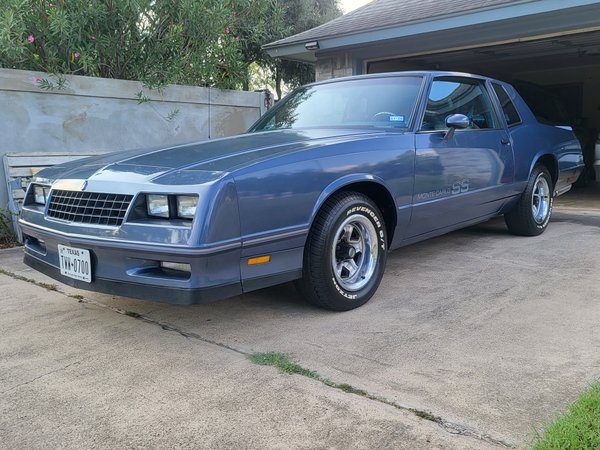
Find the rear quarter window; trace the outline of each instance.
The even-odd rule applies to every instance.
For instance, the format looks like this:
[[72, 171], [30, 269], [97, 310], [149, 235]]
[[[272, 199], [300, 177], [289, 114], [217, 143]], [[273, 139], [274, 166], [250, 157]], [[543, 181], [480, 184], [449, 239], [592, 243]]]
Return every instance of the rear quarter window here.
[[499, 101], [506, 121], [508, 126], [516, 125], [522, 122], [522, 121], [514, 104], [505, 89], [501, 85], [494, 83], [492, 83], [493, 88]]

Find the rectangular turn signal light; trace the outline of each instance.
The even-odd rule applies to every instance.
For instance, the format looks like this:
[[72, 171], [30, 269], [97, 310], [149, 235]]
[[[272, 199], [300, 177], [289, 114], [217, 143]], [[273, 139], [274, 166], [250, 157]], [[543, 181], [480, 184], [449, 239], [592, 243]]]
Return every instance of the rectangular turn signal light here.
[[266, 255], [264, 256], [254, 257], [248, 259], [248, 265], [253, 265], [260, 264], [269, 263], [271, 259], [271, 255]]

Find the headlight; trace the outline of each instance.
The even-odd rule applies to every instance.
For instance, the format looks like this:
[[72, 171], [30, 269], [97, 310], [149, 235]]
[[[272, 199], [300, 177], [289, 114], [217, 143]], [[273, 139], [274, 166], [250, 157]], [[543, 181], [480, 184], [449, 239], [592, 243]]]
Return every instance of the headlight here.
[[45, 205], [47, 201], [49, 192], [49, 188], [47, 187], [42, 186], [38, 185], [34, 185], [33, 190], [34, 198], [34, 202], [41, 205]]
[[198, 202], [198, 197], [196, 196], [180, 195], [176, 197], [177, 207], [177, 217], [185, 219], [193, 219], [195, 215]]
[[167, 195], [147, 195], [147, 212], [149, 216], [152, 216], [164, 218], [169, 218], [169, 199]]

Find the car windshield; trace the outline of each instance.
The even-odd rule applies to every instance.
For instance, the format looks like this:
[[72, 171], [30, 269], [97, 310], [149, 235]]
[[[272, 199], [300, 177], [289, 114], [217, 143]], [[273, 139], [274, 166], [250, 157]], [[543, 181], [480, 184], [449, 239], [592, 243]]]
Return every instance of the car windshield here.
[[302, 87], [293, 92], [262, 117], [250, 130], [251, 132], [281, 129], [292, 129], [322, 127], [393, 128], [406, 129], [410, 124], [416, 107], [417, 99], [423, 78], [416, 76], [398, 77], [373, 78], [357, 79]]

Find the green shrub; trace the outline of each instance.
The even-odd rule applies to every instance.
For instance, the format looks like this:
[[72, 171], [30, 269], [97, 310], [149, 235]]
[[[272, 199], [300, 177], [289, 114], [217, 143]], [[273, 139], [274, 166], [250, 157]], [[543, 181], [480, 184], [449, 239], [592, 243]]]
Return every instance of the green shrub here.
[[42, 71], [57, 74], [73, 74], [145, 81], [151, 88], [170, 83], [238, 88], [246, 81], [248, 63], [243, 59], [248, 48], [262, 45], [274, 36], [278, 37], [286, 33], [281, 28], [281, 4], [275, 0], [114, 0], [107, 1], [66, 0], [0, 0], [0, 67]]
[[0, 209], [0, 248], [9, 247], [17, 244], [17, 240], [12, 230], [11, 226], [11, 222], [12, 214], [8, 211], [4, 209]]

